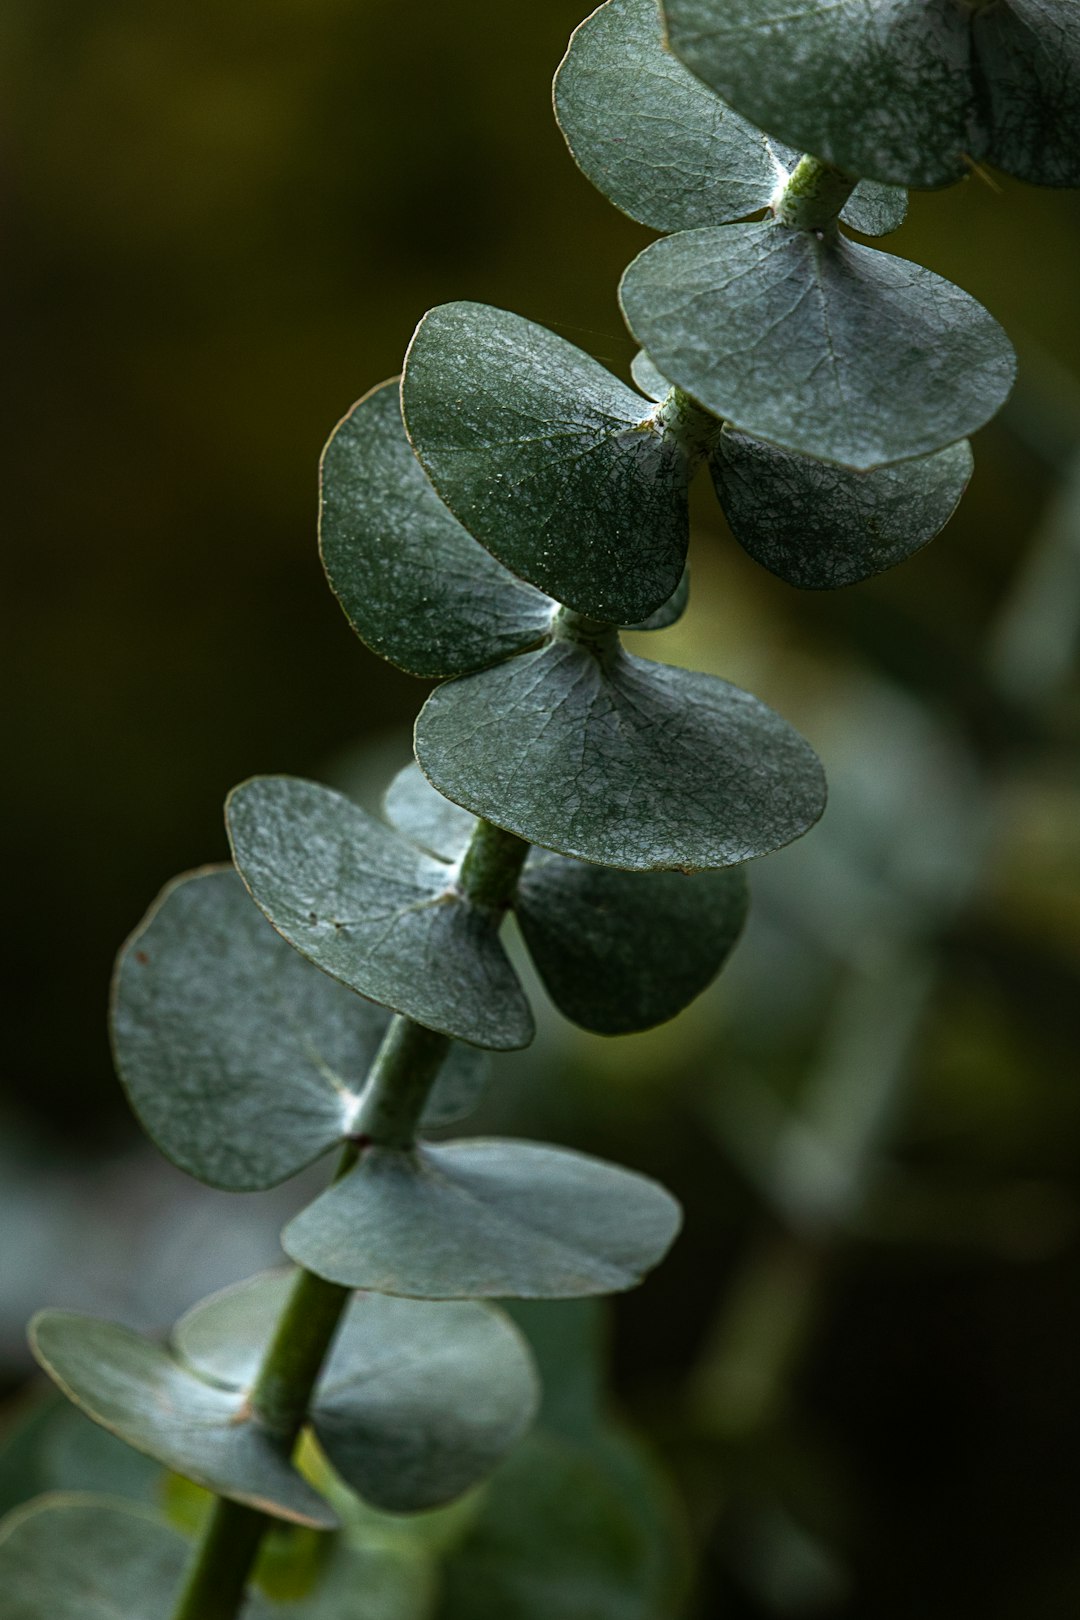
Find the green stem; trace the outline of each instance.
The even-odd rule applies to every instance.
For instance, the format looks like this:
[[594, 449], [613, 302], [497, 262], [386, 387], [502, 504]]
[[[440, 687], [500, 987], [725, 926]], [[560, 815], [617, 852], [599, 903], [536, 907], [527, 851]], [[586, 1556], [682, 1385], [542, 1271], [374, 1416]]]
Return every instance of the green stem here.
[[529, 843], [512, 833], [482, 819], [477, 824], [459, 869], [458, 882], [460, 889], [474, 905], [497, 911], [505, 910], [511, 900], [530, 847]]
[[315, 1384], [329, 1352], [352, 1291], [327, 1281], [305, 1270], [299, 1270], [248, 1398], [257, 1420], [278, 1435], [289, 1450], [294, 1445], [307, 1414]]
[[217, 1498], [203, 1531], [198, 1551], [173, 1614], [173, 1620], [235, 1620], [244, 1601], [248, 1577], [269, 1522], [265, 1514], [227, 1499]]
[[591, 619], [563, 605], [553, 618], [551, 629], [552, 639], [568, 641], [589, 650], [602, 666], [607, 666], [619, 657], [620, 645], [618, 627], [608, 622]]
[[[312, 1394], [353, 1291], [301, 1269], [296, 1277], [249, 1394], [252, 1418], [274, 1433], [291, 1453], [310, 1408]], [[351, 1172], [365, 1145], [410, 1146], [428, 1094], [448, 1050], [449, 1039], [398, 1015], [393, 1019], [370, 1070], [357, 1113], [354, 1133], [344, 1150], [334, 1180]], [[273, 1523], [271, 1516], [230, 1500], [218, 1498], [204, 1529], [171, 1620], [236, 1620], [244, 1603], [246, 1588], [264, 1535]]]
[[429, 1093], [450, 1048], [449, 1037], [426, 1028], [399, 1014], [393, 1019], [372, 1066], [354, 1118], [351, 1133], [354, 1155], [358, 1156], [360, 1147], [369, 1143], [396, 1148], [411, 1148]]
[[809, 155], [803, 155], [773, 208], [779, 222], [792, 228], [808, 231], [823, 231], [833, 226], [858, 181], [833, 165]]
[[678, 439], [690, 460], [692, 467], [700, 457], [708, 451], [723, 428], [722, 422], [695, 402], [684, 390], [673, 386], [657, 407], [653, 419], [663, 431], [671, 434]]

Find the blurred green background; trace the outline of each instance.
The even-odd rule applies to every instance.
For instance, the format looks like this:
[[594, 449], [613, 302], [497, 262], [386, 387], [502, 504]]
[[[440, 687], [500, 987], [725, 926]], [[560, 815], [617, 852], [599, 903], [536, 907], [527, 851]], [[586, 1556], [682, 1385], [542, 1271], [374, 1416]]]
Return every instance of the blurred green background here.
[[[1080, 597], [1080, 334], [1075, 317], [1080, 198], [981, 177], [913, 202], [909, 223], [884, 245], [959, 281], [999, 316], [1021, 355], [1021, 384], [1003, 415], [976, 440], [976, 480], [946, 535], [899, 571], [835, 596], [801, 595], [756, 569], [730, 540], [707, 490], [698, 491], [692, 612], [647, 651], [748, 684], [800, 725], [830, 769], [833, 803], [819, 832], [755, 872], [756, 918], [732, 971], [684, 1018], [657, 1034], [611, 1044], [574, 1035], [548, 1016], [534, 1052], [504, 1067], [482, 1125], [568, 1141], [659, 1174], [686, 1201], [688, 1229], [664, 1270], [616, 1309], [616, 1395], [672, 1474], [698, 1554], [698, 1586], [684, 1614], [1058, 1618], [1080, 1603], [1077, 1352], [1080, 1329], [1080, 782], [1074, 654]], [[617, 277], [650, 235], [613, 211], [574, 168], [551, 116], [549, 86], [581, 0], [421, 0], [407, 9], [357, 0], [7, 0], [0, 16], [0, 271], [8, 380], [6, 429], [7, 877], [0, 1350], [8, 1388], [26, 1374], [20, 1323], [35, 1304], [81, 1304], [159, 1326], [203, 1291], [273, 1257], [276, 1223], [300, 1192], [233, 1201], [192, 1188], [141, 1145], [111, 1073], [103, 1013], [113, 952], [169, 876], [225, 854], [220, 801], [247, 774], [279, 770], [377, 786], [408, 754], [408, 729], [424, 690], [359, 647], [324, 584], [314, 545], [316, 470], [321, 443], [354, 399], [395, 370], [424, 310], [457, 297], [495, 303], [545, 323], [625, 375], [634, 350], [616, 309]]]

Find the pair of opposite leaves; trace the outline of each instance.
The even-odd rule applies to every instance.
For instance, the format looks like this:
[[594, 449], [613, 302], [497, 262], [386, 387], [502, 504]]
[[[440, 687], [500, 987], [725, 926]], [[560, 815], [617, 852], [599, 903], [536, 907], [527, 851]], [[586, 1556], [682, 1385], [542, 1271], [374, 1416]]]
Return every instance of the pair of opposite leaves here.
[[[569, 1297], [629, 1288], [665, 1254], [679, 1226], [679, 1206], [657, 1183], [585, 1156], [528, 1143], [476, 1140], [441, 1145], [363, 1146], [358, 1163], [289, 1225], [283, 1243], [293, 1259], [342, 1286], [376, 1291], [353, 1301], [312, 1405], [310, 1424], [333, 1466], [367, 1500], [392, 1511], [416, 1511], [453, 1498], [489, 1471], [528, 1426], [536, 1403], [531, 1361], [506, 1318], [474, 1302], [485, 1297]], [[172, 883], [121, 953], [114, 989], [113, 1029], [118, 1068], [137, 1113], [165, 1153], [200, 1179], [239, 1191], [273, 1185], [352, 1136], [364, 1102], [363, 1081], [387, 1033], [391, 1016], [318, 970], [265, 921], [232, 869], [211, 869]], [[90, 1416], [132, 1445], [211, 1490], [298, 1523], [328, 1526], [334, 1515], [289, 1462], [290, 1441], [265, 1427], [248, 1395], [288, 1294], [289, 1278], [258, 1278], [199, 1306], [178, 1326], [171, 1351], [111, 1323], [46, 1311], [31, 1326], [35, 1354], [66, 1394]], [[575, 888], [576, 875], [651, 892], [682, 970], [654, 955], [652, 997], [669, 998], [680, 972], [711, 975], [737, 935], [746, 902], [740, 873], [705, 874], [693, 884], [666, 873], [630, 877], [539, 854], [521, 886], [544, 952], [545, 905], [587, 933], [595, 890]], [[376, 826], [349, 802], [309, 784], [269, 779], [234, 797], [231, 828], [241, 864], [261, 896], [258, 831], [267, 825], [266, 792], [284, 827], [297, 817], [330, 885], [317, 899], [354, 901], [366, 929], [386, 925], [371, 892], [381, 879], [403, 889], [404, 832]], [[389, 796], [399, 827], [440, 851], [464, 847], [473, 818], [442, 801], [410, 766]], [[484, 1080], [484, 1053], [455, 1042], [429, 1096], [422, 1124], [438, 1127], [471, 1110]], [[446, 961], [462, 966], [454, 933], [436, 938], [427, 968], [444, 981]], [[411, 857], [447, 884], [451, 864], [417, 845]], [[660, 889], [674, 881], [684, 890], [666, 916]], [[254, 867], [242, 861], [248, 831], [256, 833]], [[480, 917], [494, 951], [498, 918]], [[680, 920], [695, 938], [689, 951], [678, 937]], [[615, 972], [601, 948], [596, 973]], [[499, 1002], [500, 985], [474, 987]], [[396, 957], [406, 998], [411, 980]]]
[[[260, 867], [245, 860], [247, 827], [231, 825], [241, 868], [276, 926], [270, 927], [233, 870], [213, 868], [172, 883], [120, 954], [114, 988], [112, 1026], [117, 1067], [134, 1109], [153, 1140], [181, 1168], [210, 1184], [241, 1192], [276, 1185], [331, 1149], [355, 1139], [365, 1102], [365, 1078], [387, 1033], [391, 1013], [353, 993], [357, 988], [461, 1033], [474, 1030], [469, 1005], [478, 1002], [491, 1045], [520, 1045], [529, 1037], [528, 1008], [496, 937], [498, 918], [474, 919], [489, 939], [476, 961], [473, 907], [446, 894], [450, 866], [327, 790], [286, 778], [251, 785], [286, 794], [311, 846], [325, 857], [319, 901], [353, 900], [366, 928], [379, 931], [378, 861], [393, 867], [397, 904], [410, 881], [403, 862], [442, 889], [404, 902], [420, 919], [420, 933], [375, 945], [375, 962], [392, 964], [376, 987], [358, 952], [325, 956], [306, 915], [267, 904]], [[450, 1143], [368, 1144], [355, 1164], [288, 1225], [282, 1239], [290, 1258], [334, 1283], [416, 1298], [565, 1297], [628, 1289], [664, 1255], [679, 1225], [678, 1206], [656, 1183], [586, 1156], [531, 1143], [478, 1138]], [[669, 874], [627, 876], [558, 860], [556, 866], [654, 894], [656, 940], [631, 946], [646, 1005], [690, 999], [716, 971], [739, 931], [746, 902], [739, 874], [716, 873], [692, 881]], [[453, 1044], [429, 1096], [421, 1127], [443, 1126], [472, 1111], [485, 1080], [485, 1055], [474, 1046]], [[543, 937], [547, 904], [561, 912], [552, 929], [587, 930], [596, 889], [575, 890], [573, 873], [545, 882], [546, 858], [521, 882], [531, 923]], [[439, 849], [462, 816], [438, 800], [411, 766], [390, 800], [399, 824]], [[592, 967], [570, 943], [569, 975], [606, 977], [614, 994], [622, 948], [603, 944], [619, 923], [602, 914], [594, 925]], [[657, 887], [675, 883], [686, 892], [666, 908]], [[291, 876], [296, 884], [309, 880], [300, 854]], [[643, 933], [645, 916], [630, 915], [628, 932]], [[424, 999], [424, 975], [435, 980], [434, 998]], [[555, 964], [554, 975], [569, 971], [551, 943]]]
[[[388, 1512], [420, 1512], [451, 1501], [488, 1474], [533, 1422], [539, 1385], [529, 1348], [506, 1313], [477, 1301], [432, 1301], [363, 1293], [349, 1301], [329, 1359], [318, 1380], [306, 1421], [335, 1472], [366, 1501]], [[208, 1490], [293, 1523], [329, 1530], [338, 1524], [332, 1507], [293, 1466], [294, 1435], [273, 1430], [252, 1407], [251, 1392], [296, 1278], [280, 1271], [254, 1277], [198, 1304], [176, 1325], [167, 1348], [110, 1322], [63, 1311], [43, 1311], [31, 1322], [30, 1343], [39, 1362], [74, 1404], [125, 1443]]]
[[[611, 0], [577, 29], [555, 81], [555, 110], [574, 157], [597, 187], [632, 217], [671, 236], [645, 250], [625, 274], [620, 295], [628, 324], [663, 376], [734, 427], [784, 449], [859, 471], [932, 453], [958, 441], [988, 419], [1005, 399], [1015, 370], [1011, 347], [998, 325], [969, 295], [923, 268], [848, 241], [834, 226], [818, 231], [792, 229], [772, 218], [756, 223], [730, 223], [775, 201], [797, 154], [747, 123], [666, 48], [657, 0]], [[842, 218], [865, 234], [882, 234], [902, 222], [906, 200], [896, 189], [863, 181], [848, 200]], [[875, 117], [871, 102], [861, 108], [865, 119]]]
[[[418, 676], [451, 677], [428, 698], [416, 724], [415, 754], [428, 780], [447, 798], [535, 845], [607, 867], [699, 871], [730, 866], [780, 847], [813, 825], [825, 803], [820, 766], [807, 744], [754, 697], [711, 677], [633, 657], [622, 650], [613, 623], [584, 625], [559, 605], [582, 603], [593, 582], [606, 590], [604, 619], [632, 624], [644, 588], [636, 566], [645, 546], [662, 558], [673, 600], [642, 622], [657, 629], [679, 616], [686, 589], [675, 589], [683, 569], [687, 524], [684, 486], [679, 536], [656, 514], [662, 499], [650, 470], [681, 453], [649, 425], [612, 433], [606, 416], [589, 453], [544, 408], [550, 453], [504, 400], [523, 440], [523, 455], [534, 457], [537, 475], [509, 474], [513, 455], [491, 432], [466, 467], [454, 459], [459, 515], [443, 504], [404, 434], [396, 388], [391, 383], [363, 399], [340, 425], [323, 456], [320, 540], [329, 580], [357, 632], [375, 651]], [[554, 375], [536, 364], [528, 323], [492, 310], [474, 311], [492, 340], [488, 348], [470, 347], [465, 368], [481, 378], [491, 350], [540, 392]], [[620, 393], [640, 412], [641, 400], [587, 357], [537, 328], [543, 340], [567, 352], [576, 372], [568, 392], [581, 422], [598, 409], [573, 386], [579, 379], [609, 398]], [[486, 500], [485, 467], [506, 521], [497, 547], [513, 574], [472, 538], [465, 525], [473, 506]], [[460, 305], [430, 315], [414, 344], [409, 378], [425, 398], [424, 331], [441, 332], [458, 354]], [[557, 600], [536, 586], [534, 542]], [[649, 890], [623, 885], [626, 903], [649, 908]], [[466, 414], [459, 395], [440, 410], [447, 418]], [[487, 517], [472, 526], [494, 547]], [[578, 475], [599, 482], [587, 495]], [[555, 354], [561, 387], [566, 356]]]
[[[262, 1567], [259, 1594], [252, 1593], [243, 1612], [253, 1620], [343, 1620], [357, 1611], [384, 1620], [430, 1620], [435, 1610], [472, 1619], [517, 1613], [544, 1620], [565, 1601], [569, 1575], [580, 1598], [573, 1608], [578, 1620], [601, 1600], [625, 1620], [644, 1620], [670, 1608], [683, 1589], [681, 1562], [664, 1556], [674, 1535], [666, 1498], [652, 1469], [605, 1418], [593, 1354], [597, 1318], [589, 1309], [542, 1313], [534, 1346], [546, 1396], [536, 1429], [514, 1449], [487, 1489], [452, 1515], [395, 1525], [382, 1516], [354, 1510], [336, 1490], [345, 1528], [332, 1539], [279, 1537]], [[71, 1493], [70, 1479], [86, 1477], [86, 1455], [102, 1467], [94, 1435], [78, 1416], [53, 1411], [45, 1426], [44, 1452], [51, 1460], [37, 1483], [52, 1492], [9, 1514], [0, 1527], [0, 1583], [7, 1620], [156, 1620], [172, 1611], [190, 1556], [190, 1543], [144, 1501], [160, 1499], [161, 1474], [149, 1463], [131, 1488], [131, 1454], [108, 1467], [112, 1500]]]
[[795, 8], [786, 0], [662, 0], [672, 49], [696, 74], [749, 119], [855, 175], [906, 186], [937, 187], [956, 181], [980, 159], [1030, 182], [1058, 187], [1080, 185], [1080, 10], [1073, 0], [808, 0]]
[[[573, 153], [590, 177], [633, 217], [678, 235], [645, 250], [623, 284], [627, 314], [655, 365], [640, 357], [634, 373], [645, 392], [659, 401], [673, 381], [727, 425], [652, 407], [571, 345], [507, 313], [465, 303], [437, 309], [421, 323], [406, 362], [402, 406], [413, 447], [450, 511], [508, 568], [583, 614], [624, 624], [647, 616], [674, 591], [686, 553], [688, 478], [703, 451], [736, 537], [756, 559], [799, 586], [826, 587], [850, 583], [898, 562], [941, 530], [965, 487], [972, 463], [963, 436], [996, 410], [1012, 381], [1012, 355], [1001, 329], [966, 295], [928, 272], [827, 233], [801, 232], [776, 223], [725, 224], [768, 203], [793, 156], [737, 117], [663, 48], [655, 0], [612, 0], [578, 30], [556, 82], [556, 109]], [[903, 218], [904, 198], [884, 187], [858, 187], [845, 212], [862, 230], [887, 230]]]

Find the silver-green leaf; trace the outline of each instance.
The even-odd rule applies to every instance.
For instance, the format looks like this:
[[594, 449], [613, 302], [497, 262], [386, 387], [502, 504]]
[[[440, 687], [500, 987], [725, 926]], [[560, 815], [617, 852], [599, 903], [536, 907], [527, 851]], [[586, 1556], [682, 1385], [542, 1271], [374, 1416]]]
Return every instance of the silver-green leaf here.
[[325, 971], [356, 991], [432, 1029], [484, 1047], [510, 1049], [527, 1045], [533, 1034], [532, 1016], [520, 985], [498, 938], [499, 917], [470, 903], [456, 886], [453, 867], [426, 854], [343, 796], [317, 784], [290, 777], [255, 778], [234, 790], [227, 802], [227, 823], [237, 869], [262, 912], [291, 945]]
[[415, 746], [420, 768], [442, 794], [537, 845], [600, 864], [635, 870], [666, 868], [697, 870], [730, 866], [781, 847], [807, 831], [824, 809], [825, 789], [821, 766], [805, 741], [760, 700], [714, 677], [642, 660], [617, 649], [611, 658], [562, 639], [497, 667], [442, 686], [430, 696], [416, 723]]
[[412, 451], [402, 424], [397, 380], [379, 386], [358, 402], [337, 428], [322, 455], [320, 487], [320, 549], [330, 584], [357, 634], [375, 652], [416, 676], [441, 677], [473, 670], [534, 643], [548, 628], [554, 603], [503, 569], [467, 532], [442, 503]]
[[707, 409], [748, 434], [790, 450], [859, 471], [931, 453], [968, 435], [993, 415], [1008, 395], [1016, 371], [1012, 349], [1001, 327], [975, 299], [929, 270], [830, 233], [800, 231], [767, 221], [680, 233], [650, 245], [627, 269], [620, 294], [627, 322], [657, 368]]
[[[477, 1302], [404, 1299], [363, 1293], [352, 1299], [312, 1398], [309, 1421], [332, 1466], [368, 1503], [390, 1512], [419, 1512], [454, 1500], [486, 1476], [528, 1429], [537, 1408], [538, 1387], [529, 1348], [504, 1312]], [[179, 1352], [204, 1378], [242, 1389], [250, 1384], [292, 1287], [292, 1274], [258, 1276], [202, 1302], [178, 1324], [174, 1338]]]
[[[666, 48], [658, 0], [609, 0], [576, 29], [554, 82], [555, 112], [573, 156], [587, 177], [614, 203], [639, 222], [663, 232], [727, 223], [767, 207], [799, 156], [738, 115]], [[871, 185], [858, 186], [843, 215], [859, 231], [877, 236], [898, 227], [907, 209], [904, 192]]]
[[[361, 1104], [366, 1076], [392, 1016], [312, 966], [268, 924], [232, 868], [212, 868], [179, 878], [168, 885], [119, 955], [112, 999], [112, 1035], [117, 1068], [135, 1113], [157, 1146], [186, 1172], [212, 1185], [240, 1192], [270, 1187], [292, 1175], [349, 1136]], [[445, 1124], [471, 1111], [487, 1079], [488, 1059], [477, 1047], [454, 1043], [423, 1113], [427, 1127]]]
[[[673, 872], [622, 872], [533, 848], [527, 859], [512, 902], [526, 945], [550, 996], [563, 1014], [587, 1029], [611, 1035], [637, 1032], [674, 1017], [712, 981], [737, 941], [749, 902], [742, 870], [687, 875]], [[443, 858], [456, 858], [470, 838], [476, 817], [440, 796], [413, 763], [398, 774], [386, 796], [387, 812], [401, 829]]]
[[435, 791], [415, 763], [411, 762], [395, 775], [383, 797], [383, 811], [388, 821], [414, 843], [435, 857], [451, 862], [458, 862], [464, 854], [476, 826], [476, 817]]
[[790, 152], [775, 149], [765, 134], [734, 112], [665, 48], [658, 0], [609, 0], [577, 27], [554, 83], [556, 117], [577, 164], [602, 193], [632, 217], [658, 231], [669, 232], [738, 219], [766, 206], [790, 162]]
[[788, 583], [804, 589], [831, 589], [855, 583], [898, 564], [931, 540], [949, 521], [970, 479], [973, 463], [969, 443], [962, 441], [930, 456], [862, 473], [851, 472], [784, 451], [734, 431], [719, 436], [709, 459], [714, 486], [734, 536], [750, 556]]
[[840, 214], [841, 220], [854, 230], [866, 236], [875, 237], [886, 235], [899, 228], [906, 218], [908, 203], [907, 190], [871, 181], [860, 181]]
[[737, 941], [747, 914], [748, 896], [743, 869], [687, 874], [679, 872], [624, 872], [537, 851], [525, 867], [515, 900], [515, 912], [529, 952], [553, 1001], [566, 1017], [586, 1028], [609, 1036], [648, 1029], [675, 1016], [706, 988], [720, 970]]
[[66, 1395], [89, 1416], [137, 1450], [162, 1462], [166, 1467], [220, 1495], [297, 1524], [329, 1529], [338, 1522], [331, 1508], [294, 1469], [282, 1441], [254, 1417], [242, 1392], [214, 1386], [183, 1365], [165, 1348], [117, 1324], [67, 1311], [39, 1312], [30, 1325], [30, 1341], [35, 1357]]
[[644, 350], [638, 350], [631, 363], [631, 372], [636, 386], [644, 394], [658, 403], [662, 402], [670, 391], [672, 385], [661, 373]]
[[688, 541], [687, 489], [691, 463], [678, 438], [659, 424], [654, 407], [586, 354], [548, 330], [518, 316], [479, 304], [455, 303], [431, 311], [420, 324], [407, 356], [402, 387], [404, 418], [415, 451], [445, 503], [465, 527], [512, 572], [583, 614], [615, 623], [636, 623], [666, 602], [680, 583]]
[[703, 81], [770, 133], [854, 173], [901, 185], [932, 187], [949, 184], [970, 170], [973, 160], [986, 160], [1030, 182], [1059, 186], [1080, 184], [1080, 11], [1073, 0], [1002, 0], [992, 5], [957, 4], [955, 0], [817, 0], [793, 8], [788, 0], [663, 0], [672, 49]]
[[636, 632], [659, 631], [670, 627], [679, 621], [685, 612], [689, 603], [690, 587], [690, 575], [688, 565], [683, 571], [679, 584], [669, 600], [644, 619], [622, 628]]
[[369, 1147], [356, 1166], [288, 1225], [282, 1243], [292, 1259], [323, 1277], [347, 1286], [430, 1299], [501, 1297], [558, 1298], [620, 1291], [634, 1286], [664, 1256], [680, 1225], [679, 1205], [656, 1182], [589, 1157], [526, 1142], [474, 1140], [436, 1146], [428, 1144], [409, 1152]]

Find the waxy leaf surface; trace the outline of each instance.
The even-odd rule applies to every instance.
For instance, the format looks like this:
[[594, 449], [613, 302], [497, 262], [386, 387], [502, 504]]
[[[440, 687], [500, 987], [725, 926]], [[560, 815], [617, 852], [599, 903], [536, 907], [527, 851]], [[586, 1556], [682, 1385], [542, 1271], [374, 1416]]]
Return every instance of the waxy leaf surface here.
[[412, 1152], [367, 1148], [355, 1169], [329, 1189], [286, 1227], [282, 1243], [293, 1260], [322, 1276], [347, 1286], [430, 1299], [501, 1297], [567, 1297], [620, 1291], [635, 1285], [664, 1256], [680, 1225], [679, 1205], [656, 1182], [586, 1156], [524, 1142], [475, 1139], [441, 1146], [424, 1145]]
[[498, 938], [498, 917], [469, 903], [455, 886], [453, 869], [416, 848], [390, 828], [372, 819], [349, 799], [319, 785], [288, 777], [265, 777], [240, 785], [227, 801], [227, 821], [236, 866], [253, 897], [275, 928], [303, 955], [356, 991], [430, 1028], [482, 1046], [505, 1049], [528, 1045], [534, 1027], [527, 1002]]
[[420, 768], [440, 792], [535, 844], [600, 864], [636, 870], [659, 868], [707, 869], [729, 866], [781, 847], [804, 833], [822, 813], [825, 791], [821, 767], [809, 746], [781, 718], [754, 697], [714, 677], [641, 660], [620, 650], [610, 659], [569, 641], [556, 641], [543, 650], [436, 689], [417, 720], [415, 743]]
[[[415, 1300], [365, 1293], [352, 1299], [312, 1398], [311, 1427], [334, 1468], [367, 1502], [390, 1512], [417, 1512], [449, 1502], [484, 1478], [523, 1434], [535, 1415], [539, 1389], [528, 1347], [505, 1313], [475, 1302]], [[271, 1274], [252, 1279], [201, 1303], [178, 1324], [175, 1337], [178, 1351], [203, 1377], [241, 1389], [251, 1384], [293, 1283], [291, 1274]]]
[[31, 1346], [39, 1362], [69, 1398], [93, 1419], [135, 1448], [213, 1492], [292, 1522], [327, 1528], [337, 1523], [331, 1508], [293, 1468], [282, 1442], [252, 1416], [241, 1392], [217, 1388], [180, 1363], [168, 1350], [119, 1325], [73, 1313], [47, 1310], [34, 1318], [30, 1330]]
[[[169, 885], [121, 952], [114, 985], [112, 1027], [117, 1067], [139, 1121], [165, 1154], [187, 1172], [212, 1185], [240, 1191], [272, 1187], [349, 1136], [359, 1109], [367, 1073], [392, 1017], [313, 966], [269, 925], [232, 868], [217, 868], [183, 877]], [[485, 1084], [488, 1060], [476, 1047], [454, 1043], [423, 1113], [426, 1126], [442, 1125], [470, 1112]]]
[[644, 350], [639, 350], [631, 363], [631, 371], [635, 384], [643, 394], [657, 402], [661, 402], [671, 389], [671, 384], [661, 373]]
[[709, 410], [745, 432], [791, 450], [860, 471], [930, 453], [968, 435], [987, 420], [1005, 400], [1014, 378], [1015, 359], [1003, 330], [974, 298], [922, 267], [847, 240], [836, 231], [818, 234], [768, 221], [681, 233], [652, 244], [626, 270], [620, 294], [628, 324], [661, 372]]
[[[738, 115], [666, 48], [658, 0], [609, 0], [578, 27], [554, 82], [556, 115], [576, 162], [603, 194], [632, 217], [663, 233], [726, 223], [765, 208], [799, 156]], [[858, 230], [875, 236], [896, 228], [903, 220], [907, 201], [902, 191], [860, 184], [843, 215]]]
[[[711, 873], [623, 872], [534, 848], [527, 858], [512, 905], [531, 957], [552, 999], [564, 1015], [585, 1028], [607, 1035], [641, 1031], [676, 1015], [712, 981], [738, 938], [748, 905], [744, 874], [734, 871]], [[399, 773], [387, 795], [387, 810], [396, 824], [440, 856], [454, 859], [470, 838], [476, 818], [439, 795], [414, 763]]]
[[515, 912], [528, 949], [552, 999], [567, 1018], [590, 1030], [609, 1035], [637, 1032], [668, 1020], [686, 1007], [714, 979], [739, 937], [749, 904], [742, 870], [707, 872], [625, 872], [537, 851], [525, 867], [515, 901]]
[[899, 228], [906, 218], [908, 201], [906, 190], [872, 181], [860, 181], [840, 214], [841, 220], [854, 230], [871, 237], [883, 236]]
[[970, 447], [964, 440], [934, 455], [859, 474], [789, 453], [732, 431], [719, 435], [709, 459], [714, 485], [735, 538], [754, 559], [790, 584], [806, 589], [830, 589], [855, 583], [901, 562], [933, 538], [948, 522], [970, 478], [973, 464]]
[[515, 315], [483, 305], [457, 302], [431, 311], [420, 324], [407, 356], [402, 387], [404, 417], [413, 447], [446, 505], [480, 542], [511, 571], [582, 614], [616, 623], [637, 623], [669, 599], [680, 582], [688, 541], [688, 459], [676, 437], [656, 424], [654, 407], [579, 349], [544, 328]]
[[664, 0], [671, 46], [696, 74], [743, 113], [779, 137], [853, 173], [903, 185], [930, 187], [948, 184], [970, 171], [973, 159], [986, 160], [1031, 182], [1060, 186], [1080, 184], [1080, 11], [1073, 0], [1005, 0], [992, 6], [933, 0], [815, 0], [793, 7], [788, 0]]
[[689, 602], [690, 586], [689, 568], [685, 567], [676, 590], [668, 600], [643, 620], [621, 627], [630, 631], [645, 632], [659, 631], [668, 628], [678, 622], [685, 612]]
[[449, 862], [458, 862], [464, 854], [476, 826], [476, 817], [434, 790], [413, 761], [398, 772], [384, 795], [383, 809], [388, 821], [414, 843], [434, 856]]
[[324, 452], [321, 470], [320, 549], [330, 583], [354, 629], [372, 650], [416, 676], [443, 677], [475, 669], [531, 644], [548, 628], [554, 604], [542, 594], [516, 579], [479, 545], [440, 500], [410, 446], [402, 422], [397, 380], [381, 385], [360, 401], [336, 429]]

